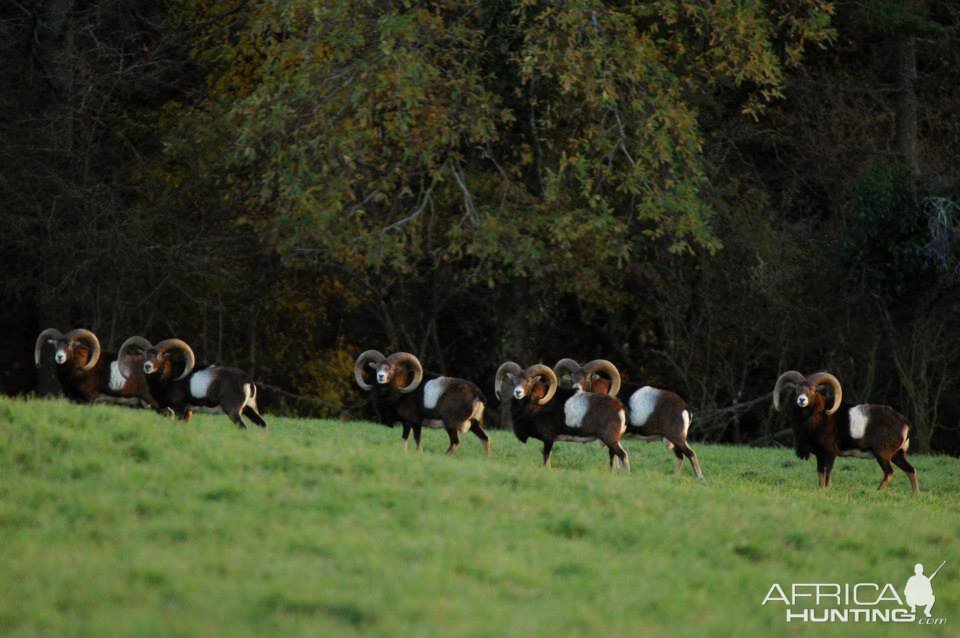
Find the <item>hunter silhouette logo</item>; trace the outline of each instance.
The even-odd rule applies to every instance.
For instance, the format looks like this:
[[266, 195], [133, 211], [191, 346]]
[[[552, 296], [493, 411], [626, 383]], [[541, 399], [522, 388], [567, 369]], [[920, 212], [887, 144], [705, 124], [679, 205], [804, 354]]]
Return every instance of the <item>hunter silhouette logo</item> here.
[[[947, 622], [946, 618], [933, 618], [931, 611], [936, 601], [932, 585], [933, 580], [947, 562], [943, 561], [929, 577], [924, 574], [924, 566], [919, 563], [914, 566], [914, 574], [904, 586], [902, 598], [893, 584], [869, 582], [849, 583], [827, 583], [805, 582], [782, 585], [774, 582], [762, 601], [761, 606], [776, 603], [783, 603], [786, 622], [839, 623], [889, 622], [928, 625], [941, 625]], [[918, 608], [923, 611], [922, 616], [916, 612]]]
[[919, 563], [915, 565], [915, 575], [908, 580], [904, 590], [904, 595], [907, 605], [909, 605], [912, 613], [916, 613], [916, 607], [920, 607], [924, 608], [924, 613], [927, 618], [931, 618], [931, 610], [936, 600], [932, 587], [931, 582], [946, 562], [944, 560], [929, 578], [923, 574], [924, 566]]

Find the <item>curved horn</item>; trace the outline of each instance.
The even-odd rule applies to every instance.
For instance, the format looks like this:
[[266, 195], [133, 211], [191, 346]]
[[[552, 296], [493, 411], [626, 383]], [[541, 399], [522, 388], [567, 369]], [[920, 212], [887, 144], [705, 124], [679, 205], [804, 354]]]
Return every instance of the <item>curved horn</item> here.
[[35, 343], [34, 359], [36, 367], [40, 368], [40, 357], [43, 345], [47, 340], [52, 338], [57, 339], [63, 338], [63, 334], [58, 330], [54, 328], [48, 328], [40, 333]]
[[619, 371], [613, 363], [604, 359], [596, 359], [585, 364], [583, 368], [585, 376], [589, 377], [598, 372], [605, 372], [611, 377], [611, 385], [608, 391], [609, 396], [616, 396], [619, 392], [621, 385], [621, 376]]
[[173, 338], [160, 341], [155, 347], [158, 353], [164, 353], [174, 349], [179, 350], [184, 354], [185, 360], [185, 365], [184, 370], [179, 377], [175, 378], [175, 382], [181, 380], [188, 376], [195, 366], [196, 358], [192, 348], [183, 340]]
[[581, 369], [581, 365], [577, 361], [570, 358], [561, 358], [553, 367], [553, 371], [558, 378], [558, 383], [560, 378], [565, 372], [569, 372], [572, 376], [577, 371]]
[[530, 378], [541, 376], [546, 378], [548, 382], [548, 386], [546, 395], [538, 401], [538, 405], [544, 405], [551, 401], [555, 394], [558, 388], [558, 381], [557, 377], [551, 368], [543, 364], [536, 364], [529, 367], [524, 371], [524, 375]]
[[365, 391], [371, 390], [374, 387], [364, 381], [363, 372], [363, 367], [369, 362], [373, 362], [378, 364], [386, 358], [382, 353], [376, 350], [367, 350], [360, 354], [356, 360], [354, 366], [354, 373], [355, 379], [359, 387]]
[[129, 378], [128, 366], [124, 364], [124, 359], [128, 354], [128, 350], [135, 346], [144, 351], [153, 348], [153, 344], [148, 340], [141, 336], [132, 336], [123, 342], [117, 354], [118, 369], [124, 378]]
[[773, 392], [773, 403], [775, 410], [779, 412], [781, 409], [781, 398], [784, 391], [788, 387], [792, 388], [806, 382], [806, 377], [798, 371], [791, 370], [783, 373], [777, 380]]
[[88, 363], [80, 369], [85, 371], [93, 368], [99, 360], [101, 352], [101, 345], [98, 339], [94, 333], [85, 329], [80, 328], [69, 331], [66, 336], [67, 339], [80, 341], [85, 343], [91, 350]]
[[523, 372], [523, 368], [515, 362], [511, 361], [507, 361], [500, 366], [497, 371], [495, 377], [495, 395], [497, 400], [501, 400], [501, 385], [505, 376], [508, 374], [518, 375]]
[[397, 389], [398, 391], [405, 394], [415, 391], [419, 386], [423, 378], [424, 373], [423, 368], [418, 358], [411, 353], [403, 352], [398, 352], [390, 355], [387, 360], [394, 365], [404, 363], [410, 364], [414, 371], [414, 379], [410, 384], [405, 387]]
[[839, 409], [842, 398], [842, 388], [838, 379], [832, 374], [825, 372], [816, 372], [806, 380], [815, 387], [826, 384], [832, 386], [834, 391], [834, 402], [832, 407], [826, 411], [826, 415], [832, 415]]

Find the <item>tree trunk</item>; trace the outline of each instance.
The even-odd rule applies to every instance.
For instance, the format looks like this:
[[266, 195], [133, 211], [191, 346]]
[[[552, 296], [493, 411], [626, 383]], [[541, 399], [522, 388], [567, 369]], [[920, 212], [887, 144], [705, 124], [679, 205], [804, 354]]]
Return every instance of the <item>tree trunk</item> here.
[[[918, 117], [917, 97], [914, 84], [917, 78], [916, 57], [916, 37], [912, 32], [904, 31], [897, 36], [896, 47], [897, 82], [898, 88], [896, 108], [896, 130], [895, 143], [897, 151], [901, 156], [915, 178], [920, 176], [920, 167], [917, 149]], [[914, 8], [914, 0], [903, 0], [903, 7], [906, 12], [912, 12]]]

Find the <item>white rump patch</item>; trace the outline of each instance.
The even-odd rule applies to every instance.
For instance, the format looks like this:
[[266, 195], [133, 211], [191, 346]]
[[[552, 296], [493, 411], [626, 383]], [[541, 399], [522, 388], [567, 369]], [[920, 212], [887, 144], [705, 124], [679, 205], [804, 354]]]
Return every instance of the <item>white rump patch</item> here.
[[448, 388], [453, 379], [449, 377], [441, 377], [429, 381], [424, 385], [423, 404], [425, 409], [431, 410], [435, 409], [438, 401]]
[[247, 406], [251, 407], [255, 410], [257, 410], [256, 399], [255, 401], [256, 393], [253, 383], [245, 383], [243, 386], [245, 397], [244, 402], [240, 409], [242, 410]]
[[469, 431], [472, 425], [472, 420], [476, 420], [479, 422], [482, 418], [484, 410], [484, 404], [478, 400], [474, 400], [473, 409], [469, 417], [458, 425], [458, 431], [461, 433], [465, 433]]
[[904, 424], [901, 430], [901, 434], [903, 439], [903, 443], [901, 444], [900, 449], [907, 453], [910, 444], [909, 439], [909, 426]]
[[849, 409], [850, 436], [854, 439], [861, 439], [865, 434], [868, 423], [868, 415], [864, 405], [858, 405]]
[[645, 386], [635, 391], [629, 398], [630, 419], [631, 426], [643, 426], [652, 414], [656, 406], [659, 397], [662, 391], [649, 386]]
[[565, 423], [567, 427], [580, 428], [582, 424], [582, 421], [588, 410], [591, 395], [587, 393], [577, 393], [565, 402], [564, 407]]
[[620, 431], [621, 437], [626, 430], [626, 417], [624, 409], [620, 409], [618, 413], [620, 418], [621, 426]]
[[119, 362], [115, 360], [111, 362], [110, 367], [109, 387], [112, 391], [119, 392], [123, 387], [126, 381], [121, 372]]
[[189, 387], [190, 393], [194, 398], [201, 399], [206, 398], [210, 385], [214, 381], [216, 368], [215, 365], [192, 374], [189, 378]]
[[684, 426], [683, 427], [683, 435], [685, 439], [691, 422], [691, 417], [690, 412], [685, 408], [682, 413], [683, 422]]

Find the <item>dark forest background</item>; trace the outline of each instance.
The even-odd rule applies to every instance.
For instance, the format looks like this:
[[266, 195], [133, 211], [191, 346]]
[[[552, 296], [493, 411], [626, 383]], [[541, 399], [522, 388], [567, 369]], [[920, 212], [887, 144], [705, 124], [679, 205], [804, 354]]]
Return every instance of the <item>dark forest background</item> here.
[[960, 3], [943, 1], [716, 0], [712, 2], [481, 1], [8, 0], [0, 4], [0, 262], [0, 389], [7, 393], [49, 392], [52, 378], [32, 366], [33, 339], [45, 327], [89, 327], [112, 349], [130, 334], [185, 338], [207, 360], [242, 366], [264, 384], [271, 412], [362, 417], [369, 410], [350, 373], [353, 357], [366, 348], [414, 351], [428, 368], [473, 379], [492, 397], [492, 376], [499, 363], [609, 357], [628, 377], [677, 390], [694, 406], [696, 438], [760, 444], [791, 441], [791, 434], [770, 410], [769, 392], [780, 370], [828, 370], [839, 376], [849, 399], [894, 405], [913, 421], [915, 449], [960, 450]]

